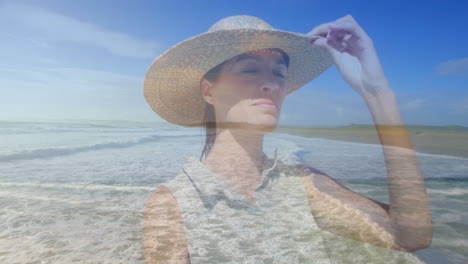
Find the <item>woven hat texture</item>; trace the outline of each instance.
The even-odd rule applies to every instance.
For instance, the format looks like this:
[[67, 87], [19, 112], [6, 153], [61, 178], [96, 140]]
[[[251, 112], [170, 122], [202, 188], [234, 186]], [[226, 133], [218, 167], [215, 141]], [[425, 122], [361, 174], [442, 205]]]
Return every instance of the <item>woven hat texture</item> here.
[[148, 68], [144, 82], [144, 95], [148, 103], [157, 114], [168, 122], [185, 126], [202, 126], [206, 104], [200, 92], [200, 80], [211, 69], [228, 59], [246, 52], [260, 49], [277, 48], [287, 53], [289, 57], [289, 65], [286, 77], [287, 95], [309, 82], [326, 70], [333, 64], [333, 59], [325, 48], [309, 44], [311, 40], [320, 37], [274, 29], [271, 25], [260, 19], [252, 16], [241, 15], [224, 18], [211, 26], [207, 32], [185, 40], [175, 45], [156, 58]]

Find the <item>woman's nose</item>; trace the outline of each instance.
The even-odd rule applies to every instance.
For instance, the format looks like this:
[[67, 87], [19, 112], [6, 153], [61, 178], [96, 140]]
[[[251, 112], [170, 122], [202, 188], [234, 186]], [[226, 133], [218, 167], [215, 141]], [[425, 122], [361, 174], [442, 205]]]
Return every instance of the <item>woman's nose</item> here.
[[269, 86], [262, 86], [262, 91], [265, 92], [273, 92], [278, 89], [272, 86], [268, 85]]
[[261, 88], [262, 92], [275, 92], [281, 88], [281, 86], [280, 82], [277, 78], [273, 73], [268, 73], [270, 74], [265, 74], [265, 78], [261, 85]]

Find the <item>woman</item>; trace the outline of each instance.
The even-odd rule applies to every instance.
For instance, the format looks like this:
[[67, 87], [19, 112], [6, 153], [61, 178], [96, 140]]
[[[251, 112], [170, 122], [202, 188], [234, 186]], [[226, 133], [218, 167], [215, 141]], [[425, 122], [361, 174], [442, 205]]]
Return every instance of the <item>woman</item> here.
[[[324, 231], [379, 247], [409, 252], [428, 247], [432, 236], [431, 213], [423, 179], [409, 138], [399, 113], [394, 95], [387, 82], [371, 40], [351, 15], [347, 15], [333, 22], [320, 25], [306, 35], [276, 30], [257, 17], [239, 16], [226, 18], [213, 25], [208, 32], [180, 43], [157, 58], [149, 69], [145, 81], [145, 96], [153, 110], [169, 122], [187, 126], [205, 126], [207, 133], [206, 144], [202, 154], [205, 158], [203, 164], [192, 158], [184, 165], [183, 172], [173, 180], [161, 186], [148, 197], [143, 225], [143, 255], [146, 263], [330, 263], [330, 254], [320, 240]], [[288, 165], [277, 159], [269, 159], [263, 152], [263, 139], [265, 134], [274, 130], [279, 119], [281, 107], [286, 95], [313, 79], [334, 62], [346, 82], [362, 96], [372, 114], [385, 157], [389, 190], [389, 204], [381, 203], [353, 192], [319, 171], [304, 165]]]

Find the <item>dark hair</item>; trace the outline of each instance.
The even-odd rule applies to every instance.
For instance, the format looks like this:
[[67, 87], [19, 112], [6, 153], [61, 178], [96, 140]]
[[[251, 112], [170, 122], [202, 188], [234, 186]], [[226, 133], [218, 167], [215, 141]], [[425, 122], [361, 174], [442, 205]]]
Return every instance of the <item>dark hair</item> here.
[[[215, 112], [214, 108], [212, 104], [206, 104], [203, 122], [203, 127], [205, 128], [206, 134], [205, 145], [203, 149], [200, 157], [200, 161], [206, 158], [212, 147], [216, 138], [216, 119]], [[232, 61], [229, 59], [216, 66], [206, 73], [202, 78], [207, 80], [211, 82], [215, 82], [217, 81], [222, 70], [224, 65], [229, 61]], [[289, 67], [289, 56], [285, 52], [280, 49], [272, 49], [280, 52], [283, 56], [284, 61], [287, 67]], [[239, 59], [242, 54], [233, 58], [234, 59]]]
[[[200, 161], [206, 158], [212, 147], [216, 138], [216, 120], [215, 111], [213, 105], [207, 103], [206, 105], [203, 122], [203, 127], [205, 128], [206, 134], [205, 145], [203, 149], [200, 157]], [[216, 66], [206, 73], [202, 79], [205, 79], [211, 82], [217, 81], [222, 70], [223, 66], [227, 61], [224, 62]]]

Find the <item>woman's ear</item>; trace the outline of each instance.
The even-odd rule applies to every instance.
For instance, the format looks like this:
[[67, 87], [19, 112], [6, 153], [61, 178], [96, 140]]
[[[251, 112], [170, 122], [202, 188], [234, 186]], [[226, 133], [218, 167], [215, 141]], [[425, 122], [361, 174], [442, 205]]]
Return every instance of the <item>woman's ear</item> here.
[[202, 96], [207, 103], [212, 104], [214, 103], [214, 87], [213, 83], [203, 78], [201, 81], [200, 85], [201, 93]]

